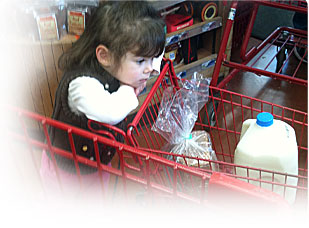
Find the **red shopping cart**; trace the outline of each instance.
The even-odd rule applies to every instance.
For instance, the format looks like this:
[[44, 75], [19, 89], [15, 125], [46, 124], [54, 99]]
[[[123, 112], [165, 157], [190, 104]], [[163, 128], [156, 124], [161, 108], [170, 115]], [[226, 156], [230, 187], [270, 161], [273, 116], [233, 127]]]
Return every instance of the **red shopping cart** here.
[[[56, 155], [70, 160], [76, 169], [77, 185], [73, 186], [74, 190], [79, 189], [78, 193], [74, 192], [75, 199], [89, 199], [89, 195], [83, 193], [87, 187], [87, 175], [81, 174], [80, 169], [83, 164], [94, 168], [98, 177], [98, 183], [95, 187], [99, 194], [95, 200], [96, 204], [118, 203], [131, 202], [144, 204], [148, 202], [157, 205], [164, 204], [168, 201], [176, 205], [202, 205], [208, 208], [223, 206], [224, 195], [228, 195], [234, 200], [238, 195], [249, 202], [266, 203], [281, 208], [287, 206], [286, 202], [278, 195], [268, 191], [220, 173], [213, 174], [204, 172], [191, 167], [168, 160], [162, 157], [163, 152], [159, 152], [158, 155], [118, 142], [114, 138], [113, 134], [96, 131], [98, 135], [40, 115], [13, 107], [3, 106], [8, 112], [5, 134], [10, 150], [6, 152], [13, 156], [16, 169], [26, 165], [23, 157], [32, 158], [31, 166], [35, 168], [36, 177], [23, 174], [29, 180], [27, 184], [33, 183], [36, 178], [48, 199], [53, 192], [46, 188], [45, 181], [40, 174], [40, 159], [43, 151], [49, 151], [54, 167], [60, 192], [65, 197], [72, 196], [73, 192], [67, 192], [67, 183], [55, 158]], [[92, 140], [95, 150], [96, 161], [76, 154], [75, 144], [73, 139], [75, 135]], [[71, 147], [69, 151], [52, 145], [48, 129], [51, 126], [67, 132]], [[98, 148], [100, 142], [116, 149], [116, 157], [119, 161], [119, 167], [101, 164]], [[111, 177], [107, 187], [104, 179], [104, 173], [109, 173]], [[117, 129], [113, 129], [115, 135], [120, 133]]]
[[[195, 161], [195, 167], [200, 171], [210, 174], [217, 171], [249, 183], [256, 182], [258, 186], [271, 185], [272, 190], [279, 187], [283, 196], [287, 190], [291, 188], [297, 190], [297, 203], [307, 202], [307, 197], [308, 169], [307, 164], [308, 160], [307, 137], [307, 113], [250, 97], [226, 90], [211, 86], [209, 86], [209, 97], [208, 102], [200, 111], [193, 130], [206, 130], [210, 135], [211, 139], [218, 161], [169, 153], [161, 151], [162, 148], [167, 142], [162, 136], [151, 129], [158, 116], [159, 109], [164, 90], [169, 87], [173, 88], [174, 93], [181, 88], [180, 80], [176, 76], [172, 65], [168, 61], [165, 65], [160, 76], [152, 88], [142, 106], [130, 125], [127, 134], [130, 143], [135, 147], [159, 156], [173, 160], [188, 165]], [[242, 122], [249, 118], [255, 118], [259, 112], [269, 112], [277, 119], [283, 120], [291, 125], [295, 129], [297, 138], [299, 155], [299, 175], [294, 175], [250, 167], [233, 165], [234, 151], [239, 140]], [[285, 181], [290, 178], [298, 178], [298, 186], [291, 186]], [[236, 169], [246, 169], [247, 176], [245, 177], [236, 175]], [[267, 173], [271, 175], [273, 181], [265, 181], [260, 177]], [[250, 174], [252, 171], [259, 173], [259, 178], [254, 177]], [[283, 177], [284, 183], [275, 181], [278, 177]], [[162, 170], [157, 170], [156, 176], [161, 174]]]
[[[229, 36], [234, 22], [234, 18], [238, 3], [237, 1], [232, 1], [229, 16], [227, 20], [217, 59], [213, 74], [213, 79], [210, 85], [222, 88], [234, 77], [241, 71], [251, 72], [257, 75], [261, 75], [301, 85], [307, 86], [307, 75], [300, 72], [300, 68], [304, 62], [308, 52], [307, 41], [307, 31], [288, 27], [279, 27], [274, 31], [264, 40], [258, 45], [254, 46], [249, 50], [247, 50], [249, 41], [257, 14], [259, 6], [262, 5], [284, 9], [306, 14], [308, 10], [306, 1], [299, 0], [291, 1], [268, 0], [266, 1], [252, 1], [253, 6], [252, 10], [242, 43], [240, 54], [242, 61], [239, 62], [227, 60], [226, 57], [225, 52]], [[219, 84], [218, 81], [219, 72], [222, 65], [232, 68], [229, 74]], [[299, 48], [305, 50], [299, 60], [293, 58], [295, 50]], [[291, 68], [291, 62], [294, 61], [295, 63], [293, 68]], [[287, 70], [287, 65], [290, 65], [289, 70]], [[263, 64], [261, 64], [261, 59], [263, 59]], [[269, 55], [265, 55], [265, 53], [270, 53]]]

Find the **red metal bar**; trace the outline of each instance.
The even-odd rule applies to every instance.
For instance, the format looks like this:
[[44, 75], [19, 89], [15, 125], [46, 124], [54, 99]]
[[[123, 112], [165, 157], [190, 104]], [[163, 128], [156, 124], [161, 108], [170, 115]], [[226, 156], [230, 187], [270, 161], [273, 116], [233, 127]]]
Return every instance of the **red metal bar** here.
[[[256, 3], [267, 6], [272, 7], [288, 10], [294, 11], [302, 13], [307, 13], [308, 9], [307, 6], [307, 2], [305, 1], [280, 1], [282, 2], [276, 1], [271, 1], [259, 0], [254, 2], [256, 2]], [[292, 3], [298, 3], [297, 5]]]
[[[296, 44], [301, 43], [305, 43], [302, 45], [307, 45], [307, 31], [286, 27], [282, 27], [278, 28], [270, 35], [257, 46], [251, 48], [248, 52], [247, 50], [248, 44], [258, 10], [259, 5], [265, 5], [278, 8], [282, 8], [299, 12], [307, 13], [307, 3], [304, 1], [286, 1], [282, 2], [278, 1], [254, 1], [252, 13], [249, 19], [249, 23], [247, 27], [240, 53], [240, 55], [243, 61], [242, 63], [235, 63], [231, 61], [226, 61], [226, 57], [225, 53], [228, 37], [230, 34], [233, 21], [228, 19], [226, 25], [217, 59], [215, 67], [213, 73], [213, 78], [211, 84], [213, 86], [217, 86], [221, 88], [225, 87], [226, 83], [228, 82], [241, 70], [252, 72], [259, 75], [264, 75], [302, 85], [307, 86], [307, 80], [295, 78], [297, 73], [303, 60], [302, 59], [296, 68], [295, 72], [290, 76], [281, 74], [283, 68], [287, 63], [289, 61], [285, 60], [285, 61], [277, 73], [267, 71], [267, 65], [264, 70], [256, 69], [253, 68], [254, 63], [249, 67], [245, 65], [251, 60], [267, 45], [271, 43], [275, 44], [276, 38], [279, 38], [281, 32], [286, 32], [290, 33], [291, 39], [285, 40], [287, 41], [287, 45], [291, 45], [291, 41]], [[222, 65], [232, 68], [230, 74], [224, 78], [222, 82], [217, 85], [217, 82], [221, 66]], [[231, 8], [238, 6], [233, 6], [233, 2]], [[292, 53], [290, 52], [289, 57]], [[307, 55], [305, 54], [303, 58]], [[273, 61], [275, 57], [271, 60]], [[257, 57], [256, 61], [259, 59]], [[270, 61], [268, 65], [270, 65]]]
[[99, 151], [98, 143], [98, 139], [95, 137], [94, 136], [93, 140], [95, 152], [96, 162], [97, 162], [98, 174], [100, 178], [98, 179], [100, 179], [101, 189], [103, 197], [105, 197], [104, 183], [102, 177], [102, 170], [100, 158]]
[[[208, 199], [212, 202], [219, 195], [221, 196], [220, 201], [224, 204], [230, 202], [234, 203], [238, 201], [241, 202], [245, 201], [254, 202], [262, 205], [265, 201], [269, 205], [270, 202], [272, 206], [275, 206], [281, 209], [285, 208], [289, 208], [288, 203], [279, 195], [259, 187], [254, 186], [240, 180], [223, 175], [220, 173], [214, 173], [211, 177], [210, 182], [209, 180]], [[230, 186], [236, 187], [231, 189]]]
[[[284, 68], [288, 63], [288, 61], [290, 58], [296, 47], [295, 45], [293, 48], [288, 55], [288, 56], [277, 73], [281, 73]], [[301, 61], [298, 65], [298, 66], [295, 71], [293, 75], [292, 74], [292, 78], [296, 77], [296, 73], [297, 73], [299, 68], [301, 64]]]
[[292, 28], [288, 27], [279, 27], [276, 29], [264, 40], [256, 47], [252, 47], [245, 55], [244, 57], [245, 59], [244, 63], [246, 63], [255, 55], [268, 44], [283, 31], [287, 31], [291, 33], [293, 33], [297, 35], [307, 37], [307, 32], [302, 30]]
[[[21, 117], [27, 117], [35, 119], [49, 125], [54, 126], [59, 125], [62, 129], [66, 129], [70, 135], [74, 134], [93, 139], [95, 147], [96, 161], [92, 161], [72, 153], [67, 152], [53, 146], [47, 142], [41, 142], [27, 137], [13, 132], [9, 135], [19, 140], [24, 140], [30, 144], [32, 149], [33, 146], [43, 149], [49, 149], [60, 156], [64, 156], [68, 158], [97, 168], [99, 172], [105, 171], [116, 175], [122, 177], [123, 182], [124, 192], [126, 195], [127, 189], [126, 180], [130, 180], [143, 185], [148, 186], [148, 191], [156, 190], [167, 193], [195, 202], [203, 203], [200, 196], [189, 196], [188, 194], [180, 192], [175, 187], [173, 190], [165, 186], [163, 181], [161, 180], [157, 183], [151, 180], [150, 176], [163, 169], [156, 166], [154, 173], [150, 170], [150, 161], [154, 164], [172, 167], [177, 167], [177, 170], [182, 171], [188, 174], [193, 175], [202, 179], [209, 179], [210, 175], [198, 171], [193, 168], [187, 167], [165, 159], [159, 156], [153, 155], [131, 147], [127, 145], [116, 142], [105, 137], [99, 136], [81, 129], [76, 128], [63, 123], [25, 111], [20, 113], [22, 113]], [[102, 143], [117, 148], [117, 153], [118, 153], [121, 165], [121, 170], [118, 170], [100, 163], [100, 159], [98, 149], [98, 143]], [[126, 167], [123, 154], [124, 151], [140, 157], [144, 161], [149, 164], [147, 169], [146, 176], [142, 177], [135, 176], [126, 170]], [[71, 142], [73, 149], [75, 143]], [[48, 133], [46, 128], [47, 139], [48, 137]], [[27, 131], [25, 129], [25, 135], [27, 135]], [[101, 183], [101, 184], [103, 188], [103, 183]]]
[[[156, 81], [153, 86], [149, 93], [145, 99], [144, 103], [141, 105], [140, 110], [142, 110], [144, 111], [142, 112], [138, 112], [133, 120], [128, 126], [127, 136], [128, 136], [131, 141], [129, 142], [133, 145], [135, 145], [136, 142], [132, 141], [132, 127], [134, 128], [136, 128], [132, 126], [137, 126], [138, 121], [142, 118], [142, 115], [145, 110], [146, 110], [149, 103], [160, 84], [161, 82], [160, 80], [156, 80]], [[165, 64], [163, 68], [160, 73], [161, 77], [165, 75], [169, 69], [169, 65], [171, 64]]]
[[[260, 0], [258, 1], [254, 1], [255, 4], [254, 4], [251, 17], [243, 40], [243, 44], [241, 48], [240, 57], [244, 60], [245, 60], [249, 57], [246, 57], [246, 53], [249, 40], [251, 36], [252, 31], [256, 17], [258, 11], [259, 5], [263, 5], [271, 7], [279, 8], [289, 10], [305, 13], [307, 13], [307, 7], [301, 7], [289, 4], [279, 3], [281, 2], [270, 1], [266, 1]], [[303, 1], [303, 2], [307, 3], [304, 1]], [[301, 1], [296, 1], [299, 2]]]
[[69, 129], [68, 132], [69, 140], [72, 151], [74, 163], [75, 163], [75, 166], [77, 173], [80, 185], [81, 188], [82, 186], [81, 174], [80, 171], [79, 166], [77, 160], [76, 148], [75, 147], [71, 129]]
[[217, 86], [217, 88], [222, 89], [226, 86], [226, 84], [232, 80], [237, 74], [240, 70], [238, 69], [232, 69], [230, 73], [226, 76], [224, 78]]
[[308, 53], [308, 49], [306, 49], [305, 53], [303, 54], [305, 55], [303, 55], [301, 60], [297, 66], [297, 67], [293, 75], [291, 76], [294, 77], [295, 77], [297, 72], [298, 72], [298, 68], [299, 69], [301, 65], [304, 60], [305, 57]]
[[307, 86], [307, 80], [297, 78], [280, 74], [279, 73], [271, 72], [264, 70], [259, 69], [246, 66], [247, 65], [240, 64], [233, 62], [226, 61], [224, 64], [226, 66], [232, 67], [241, 70], [243, 70], [254, 73], [258, 75], [271, 76], [269, 77], [280, 79], [297, 84]]
[[[41, 120], [43, 127], [44, 132], [47, 142], [48, 150], [51, 154], [53, 165], [55, 168], [56, 174], [60, 189], [61, 189], [62, 192], [63, 190], [62, 183], [60, 177], [58, 168], [57, 163], [56, 161], [54, 152], [50, 139], [46, 125], [47, 121], [45, 120]], [[68, 132], [70, 129], [69, 127]]]
[[216, 86], [217, 84], [218, 79], [220, 71], [221, 66], [226, 48], [230, 33], [233, 23], [236, 12], [237, 5], [238, 3], [237, 1], [233, 1], [231, 4], [231, 8], [230, 10], [228, 19], [227, 19], [224, 32], [220, 47], [219, 51], [215, 65], [212, 78], [210, 85], [212, 86]]
[[244, 60], [246, 60], [246, 53], [248, 45], [249, 40], [251, 36], [252, 31], [256, 17], [258, 10], [258, 4], [254, 4], [252, 10], [251, 16], [249, 22], [247, 26], [246, 32], [244, 36], [242, 44], [240, 53], [240, 57]]

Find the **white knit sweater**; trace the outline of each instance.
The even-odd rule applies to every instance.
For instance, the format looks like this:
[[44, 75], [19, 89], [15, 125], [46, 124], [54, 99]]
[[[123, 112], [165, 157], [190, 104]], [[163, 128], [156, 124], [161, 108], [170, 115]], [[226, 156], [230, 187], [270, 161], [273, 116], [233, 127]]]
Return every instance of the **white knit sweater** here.
[[[108, 93], [108, 84], [103, 85], [96, 79], [85, 75], [75, 79], [70, 82], [68, 92], [68, 103], [71, 110], [77, 114], [85, 114], [89, 120], [90, 119], [109, 124], [114, 125], [120, 122], [133, 110], [138, 106], [138, 100], [132, 87], [125, 85], [121, 85], [118, 90], [112, 93]], [[153, 69], [159, 73], [160, 73], [160, 67], [163, 55], [163, 52], [160, 57], [154, 58], [153, 63]]]

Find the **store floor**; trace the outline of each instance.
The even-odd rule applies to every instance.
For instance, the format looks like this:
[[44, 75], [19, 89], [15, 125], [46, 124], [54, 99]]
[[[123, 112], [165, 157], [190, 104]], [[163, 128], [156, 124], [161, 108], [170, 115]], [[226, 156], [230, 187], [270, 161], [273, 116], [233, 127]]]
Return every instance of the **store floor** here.
[[[258, 76], [252, 73], [246, 72], [241, 72], [227, 84], [227, 89], [233, 91], [256, 98], [287, 107], [295, 109], [302, 111], [307, 112], [307, 87], [305, 86], [295, 84], [280, 80], [275, 80], [269, 77], [263, 76]], [[289, 62], [283, 70], [289, 75], [291, 74], [290, 69], [295, 69], [295, 65], [298, 61], [293, 53], [289, 60]], [[297, 74], [300, 78], [307, 79], [307, 64], [302, 63], [299, 69]], [[248, 48], [261, 42], [259, 39], [251, 38], [249, 43]], [[238, 51], [240, 48], [233, 52], [231, 59], [235, 61], [239, 60], [239, 55]], [[272, 56], [274, 52], [266, 52], [264, 56], [258, 61], [262, 61], [267, 58], [267, 55]], [[259, 63], [255, 64], [258, 65]]]

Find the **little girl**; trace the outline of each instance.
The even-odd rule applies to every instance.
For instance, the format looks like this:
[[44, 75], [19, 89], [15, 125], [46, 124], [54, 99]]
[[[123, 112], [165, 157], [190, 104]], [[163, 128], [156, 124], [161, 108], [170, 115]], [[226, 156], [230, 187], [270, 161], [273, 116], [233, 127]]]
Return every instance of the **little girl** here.
[[[72, 48], [61, 56], [59, 60], [59, 68], [63, 70], [64, 74], [56, 91], [55, 102], [52, 118], [89, 131], [87, 124], [89, 119], [113, 125], [125, 130], [126, 126], [123, 120], [133, 110], [138, 106], [138, 94], [143, 90], [150, 75], [155, 71], [159, 72], [165, 44], [164, 22], [158, 15], [156, 11], [149, 3], [141, 1], [113, 1], [102, 3], [91, 16], [84, 32], [78, 40], [73, 44]], [[72, 160], [55, 155], [62, 182], [78, 182], [75, 166]], [[74, 135], [74, 141], [77, 154], [92, 160], [96, 160], [92, 140]], [[41, 175], [45, 183], [57, 180], [55, 169], [49, 152], [44, 152], [42, 158]], [[53, 146], [59, 147], [66, 150], [71, 151], [67, 133], [58, 129], [50, 128], [50, 135]], [[83, 164], [79, 164], [81, 174], [83, 179], [87, 179], [89, 186], [95, 182], [100, 183], [96, 169]], [[103, 164], [109, 165], [116, 151], [104, 145], [99, 145], [100, 159]], [[103, 178], [106, 186], [110, 176], [105, 172]]]

